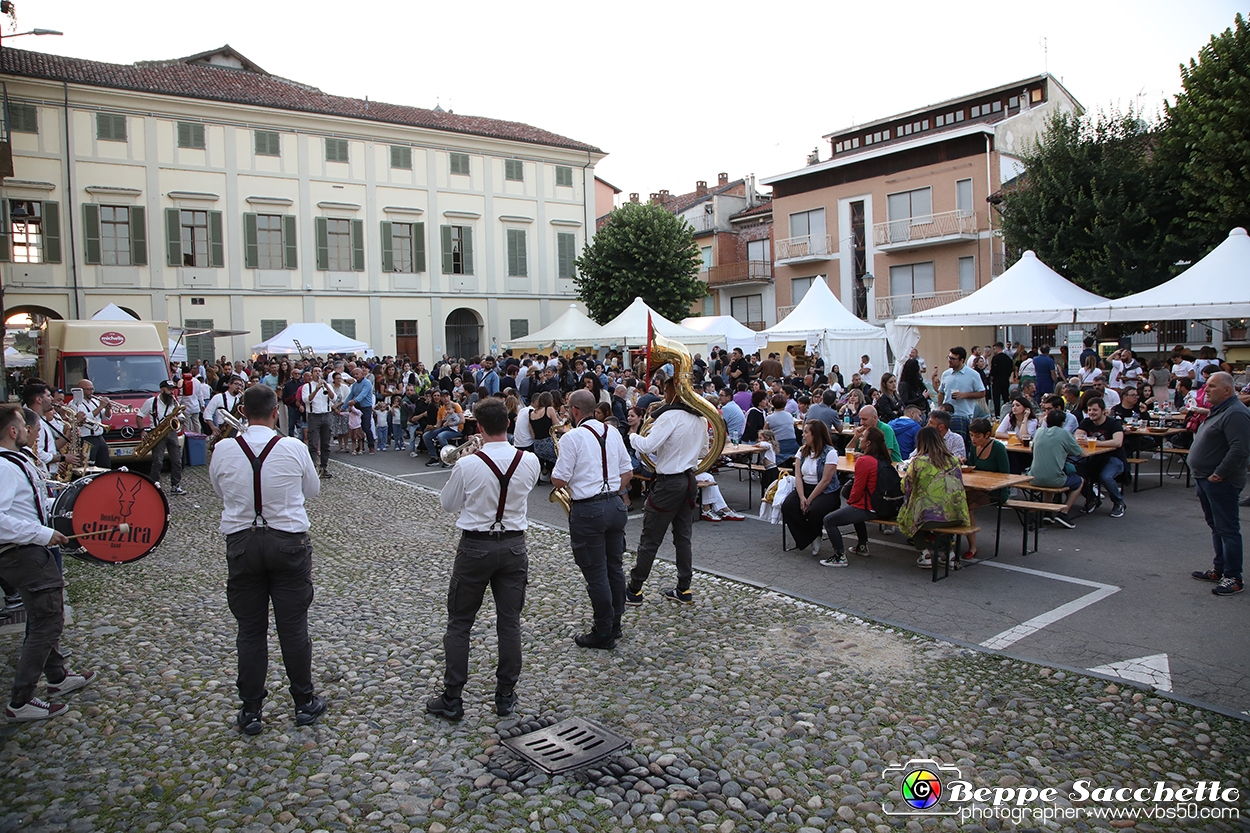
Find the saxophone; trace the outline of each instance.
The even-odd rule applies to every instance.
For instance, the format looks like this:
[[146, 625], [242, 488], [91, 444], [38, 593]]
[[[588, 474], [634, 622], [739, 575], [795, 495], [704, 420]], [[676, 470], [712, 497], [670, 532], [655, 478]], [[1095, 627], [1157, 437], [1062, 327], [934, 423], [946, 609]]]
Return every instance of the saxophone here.
[[183, 405], [177, 405], [168, 415], [157, 424], [153, 425], [151, 429], [134, 448], [134, 457], [140, 457], [148, 455], [155, 447], [161, 441], [172, 431], [178, 431], [181, 427], [181, 416], [185, 409]]
[[[75, 455], [79, 466], [83, 466], [88, 456], [86, 440], [80, 441], [77, 420], [77, 412], [66, 406], [54, 406], [54, 410], [61, 419], [64, 425], [63, 435], [66, 442], [66, 451], [70, 454]], [[68, 482], [73, 479], [77, 468], [66, 461], [62, 461], [55, 479], [60, 482]]]
[[[723, 417], [705, 398], [694, 391], [691, 381], [693, 362], [689, 351], [678, 341], [664, 337], [654, 331], [649, 318], [648, 327], [648, 377], [652, 366], [671, 362], [674, 367], [674, 379], [678, 394], [678, 400], [710, 423], [710, 444], [696, 469], [696, 473], [706, 472], [719, 460], [727, 439], [727, 429]], [[638, 432], [642, 435], [648, 434], [656, 418], [649, 414]], [[654, 469], [654, 463], [647, 454], [638, 454], [641, 459]]]

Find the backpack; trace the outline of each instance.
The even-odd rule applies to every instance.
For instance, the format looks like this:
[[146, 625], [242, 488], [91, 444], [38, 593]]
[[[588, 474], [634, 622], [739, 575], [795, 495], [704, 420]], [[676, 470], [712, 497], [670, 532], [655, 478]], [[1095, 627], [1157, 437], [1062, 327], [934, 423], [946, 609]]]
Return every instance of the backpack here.
[[878, 461], [876, 484], [874, 490], [869, 496], [870, 504], [877, 518], [884, 520], [892, 520], [897, 517], [903, 501], [903, 495], [900, 476], [892, 464], [886, 461]]

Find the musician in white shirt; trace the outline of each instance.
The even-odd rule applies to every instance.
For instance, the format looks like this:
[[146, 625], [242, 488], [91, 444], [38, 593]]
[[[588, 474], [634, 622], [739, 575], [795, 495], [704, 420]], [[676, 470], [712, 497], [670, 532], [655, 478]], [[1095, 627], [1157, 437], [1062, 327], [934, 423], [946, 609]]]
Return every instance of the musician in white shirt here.
[[596, 399], [588, 389], [573, 391], [567, 401], [575, 427], [561, 437], [557, 461], [551, 473], [553, 487], [569, 486], [572, 502], [569, 514], [570, 534], [575, 561], [585, 578], [594, 616], [594, 630], [574, 638], [577, 645], [588, 648], [613, 649], [620, 634], [626, 587], [623, 570], [624, 534], [628, 510], [628, 485], [633, 469], [620, 432], [594, 418]]
[[242, 379], [237, 376], [232, 376], [228, 384], [227, 390], [213, 396], [209, 400], [203, 412], [203, 418], [207, 424], [212, 426], [214, 435], [221, 434], [224, 420], [218, 411], [224, 409], [227, 413], [234, 412], [241, 400], [243, 385]]
[[112, 403], [107, 397], [94, 397], [94, 384], [88, 379], [82, 379], [77, 386], [83, 390], [83, 400], [75, 404], [75, 409], [78, 413], [78, 428], [80, 439], [86, 442], [91, 449], [90, 458], [84, 464], [105, 468], [111, 467], [108, 447], [104, 437], [103, 423], [112, 415]]
[[460, 511], [456, 526], [462, 531], [450, 579], [447, 628], [444, 640], [446, 657], [443, 692], [426, 703], [427, 712], [458, 721], [463, 715], [462, 690], [468, 678], [470, 634], [487, 587], [494, 597], [499, 658], [496, 676], [495, 711], [501, 717], [513, 713], [517, 699], [515, 689], [522, 667], [521, 612], [524, 604], [528, 570], [526, 540], [528, 496], [538, 480], [541, 465], [534, 454], [515, 449], [507, 442], [508, 413], [502, 400], [491, 398], [480, 403], [474, 411], [484, 442], [480, 450], [459, 459], [439, 498], [444, 511]]
[[[185, 495], [186, 491], [179, 486], [182, 478], [182, 456], [179, 438], [181, 427], [176, 430], [171, 430], [152, 448], [152, 462], [149, 476], [159, 487], [161, 483], [161, 473], [166, 453], [168, 452], [171, 466], [171, 486], [169, 495]], [[138, 414], [141, 428], [144, 420], [150, 418], [150, 431], [167, 418], [178, 408], [180, 404], [176, 395], [177, 383], [169, 380], [163, 380], [160, 384], [160, 394], [144, 401], [140, 407]]]
[[331, 426], [331, 412], [335, 402], [335, 393], [323, 378], [321, 368], [315, 366], [311, 372], [311, 377], [300, 387], [298, 395], [301, 409], [306, 415], [309, 451], [314, 461], [320, 456], [319, 475], [325, 479], [332, 476], [328, 471], [328, 463], [330, 452]]

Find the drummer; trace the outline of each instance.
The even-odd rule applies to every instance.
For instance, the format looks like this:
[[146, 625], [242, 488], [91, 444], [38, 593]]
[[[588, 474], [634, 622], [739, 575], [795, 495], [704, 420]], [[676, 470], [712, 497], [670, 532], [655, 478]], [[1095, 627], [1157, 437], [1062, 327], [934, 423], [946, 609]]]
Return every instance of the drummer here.
[[77, 674], [67, 669], [58, 647], [64, 624], [62, 587], [63, 580], [48, 547], [68, 543], [67, 538], [46, 524], [48, 513], [38, 472], [18, 450], [27, 440], [27, 422], [20, 406], [0, 405], [0, 493], [0, 577], [19, 591], [28, 615], [28, 630], [17, 665], [12, 692], [5, 713], [10, 720], [23, 721], [41, 720], [64, 714], [69, 706], [34, 697], [34, 692], [40, 676], [47, 674], [47, 696], [54, 697], [85, 687], [96, 678], [95, 672]]

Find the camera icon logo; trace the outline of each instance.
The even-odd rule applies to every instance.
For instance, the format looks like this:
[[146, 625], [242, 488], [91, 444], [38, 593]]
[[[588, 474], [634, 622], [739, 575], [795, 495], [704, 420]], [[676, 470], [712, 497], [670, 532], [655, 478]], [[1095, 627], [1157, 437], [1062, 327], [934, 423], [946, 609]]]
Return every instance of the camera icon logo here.
[[903, 798], [901, 809], [887, 809], [882, 805], [886, 814], [900, 816], [921, 816], [956, 815], [957, 810], [943, 811], [938, 807], [947, 790], [946, 784], [962, 779], [961, 769], [930, 759], [910, 759], [901, 765], [883, 768], [882, 777], [896, 782]]

